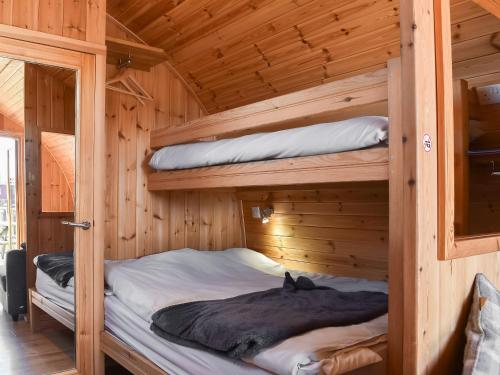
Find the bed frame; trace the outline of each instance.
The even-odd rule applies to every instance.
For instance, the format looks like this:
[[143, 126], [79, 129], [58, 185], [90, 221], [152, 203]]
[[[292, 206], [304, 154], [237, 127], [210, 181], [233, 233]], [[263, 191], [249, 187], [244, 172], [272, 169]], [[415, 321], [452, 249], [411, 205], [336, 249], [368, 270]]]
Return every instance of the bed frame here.
[[[300, 184], [329, 183], [353, 181], [389, 181], [390, 199], [390, 227], [398, 229], [402, 218], [403, 164], [401, 160], [403, 141], [401, 114], [401, 62], [399, 58], [388, 61], [387, 68], [338, 81], [193, 120], [179, 127], [151, 130], [150, 145], [154, 150], [165, 146], [202, 140], [211, 140], [237, 136], [263, 131], [271, 131], [307, 125], [324, 121], [335, 121], [361, 115], [388, 115], [390, 119], [389, 148], [376, 148], [333, 154], [265, 161], [164, 172], [152, 172], [148, 177], [148, 190], [153, 191], [243, 187]], [[401, 350], [403, 310], [401, 305], [402, 295], [401, 285], [402, 281], [403, 258], [401, 253], [403, 237], [391, 234], [389, 241], [390, 272], [399, 273], [389, 280], [389, 293], [395, 296], [389, 300], [389, 324], [388, 343], [381, 345], [384, 353], [395, 353], [397, 358]], [[134, 374], [166, 374], [162, 370], [129, 346], [108, 332], [101, 332], [101, 350]], [[385, 373], [391, 366], [385, 355], [383, 362], [352, 372], [358, 374], [370, 374]]]
[[[118, 338], [108, 332], [101, 332], [100, 338], [101, 346], [101, 350], [110, 357], [135, 375], [169, 375], [141, 354], [137, 352], [131, 347]], [[373, 349], [383, 357], [382, 361], [347, 373], [353, 375], [381, 375], [386, 374], [386, 360], [387, 344], [379, 344]]]
[[29, 301], [30, 324], [31, 330], [34, 332], [39, 331], [43, 324], [42, 320], [43, 312], [44, 312], [61, 324], [73, 331], [75, 330], [75, 318], [74, 314], [56, 304], [39, 293], [34, 289], [30, 287], [28, 295]]
[[[333, 121], [363, 115], [387, 115], [388, 89], [388, 69], [382, 69], [377, 71], [341, 80], [227, 111], [196, 119], [178, 127], [152, 130], [150, 138], [151, 148], [158, 148], [170, 145], [203, 140], [238, 136], [261, 131], [273, 131], [307, 125], [324, 121]], [[385, 147], [332, 154], [226, 165], [174, 171], [155, 172], [150, 174], [148, 180], [149, 191], [170, 190], [182, 190], [215, 188], [288, 185], [292, 181], [299, 184], [362, 181], [389, 180], [389, 152]]]

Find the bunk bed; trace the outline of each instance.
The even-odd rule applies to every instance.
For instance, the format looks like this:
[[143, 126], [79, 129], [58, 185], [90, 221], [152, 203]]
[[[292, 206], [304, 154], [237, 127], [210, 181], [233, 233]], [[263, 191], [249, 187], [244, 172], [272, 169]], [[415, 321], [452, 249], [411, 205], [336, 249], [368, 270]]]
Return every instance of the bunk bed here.
[[36, 287], [28, 290], [28, 298], [30, 317], [30, 327], [33, 332], [39, 330], [43, 324], [41, 311], [45, 312], [46, 314], [72, 331], [75, 331], [75, 306], [74, 302], [75, 296], [74, 287], [74, 276], [70, 279], [65, 287], [59, 285], [47, 274], [38, 267], [37, 262], [38, 257], [34, 257], [34, 262], [36, 269]]
[[[390, 181], [391, 191], [395, 193], [402, 183], [401, 165], [398, 161], [402, 137], [400, 103], [400, 59], [390, 60], [387, 68], [338, 81], [194, 120], [173, 128], [152, 129], [150, 136], [151, 149], [159, 149], [166, 146], [181, 145], [199, 141], [212, 141], [243, 136], [260, 132], [272, 132], [325, 122], [339, 121], [361, 116], [389, 116], [389, 147], [364, 148], [344, 152], [269, 160], [256, 161], [185, 169], [152, 171], [148, 178], [148, 190], [153, 191], [208, 189], [300, 184], [315, 184], [366, 181]], [[130, 345], [115, 332], [101, 331], [101, 350], [134, 374], [167, 374], [145, 354]], [[386, 363], [387, 342], [378, 343], [377, 352], [381, 354], [382, 362], [355, 370], [351, 373], [385, 373]], [[397, 244], [393, 241], [388, 254], [395, 250]], [[389, 338], [399, 334], [389, 331]], [[391, 204], [391, 211], [395, 211], [395, 206]], [[389, 302], [389, 309], [394, 308]]]
[[[166, 146], [189, 143], [202, 139], [209, 140], [240, 136], [262, 131], [266, 132], [292, 128], [328, 121], [337, 121], [362, 116], [387, 114], [387, 68], [375, 72], [353, 77], [235, 109], [191, 121], [180, 127], [157, 129], [151, 130], [151, 148], [156, 149]], [[297, 184], [360, 181], [388, 180], [389, 151], [386, 147], [355, 150], [346, 152], [224, 165], [169, 171], [159, 171], [149, 174], [148, 187], [150, 191], [256, 186], [285, 185], [293, 181]]]

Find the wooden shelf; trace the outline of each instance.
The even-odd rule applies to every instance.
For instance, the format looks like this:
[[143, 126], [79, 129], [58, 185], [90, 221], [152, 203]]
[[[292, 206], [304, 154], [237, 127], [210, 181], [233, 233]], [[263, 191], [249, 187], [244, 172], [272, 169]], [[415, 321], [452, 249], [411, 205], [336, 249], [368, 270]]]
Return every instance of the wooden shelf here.
[[335, 182], [388, 180], [388, 148], [374, 148], [369, 149], [332, 154], [255, 162], [209, 167], [171, 171], [156, 172], [149, 175], [148, 180], [148, 187], [149, 191], [170, 190], [185, 190], [236, 187], [265, 186], [270, 186], [294, 184], [330, 183]]
[[163, 49], [150, 46], [143, 44], [108, 36], [106, 37], [107, 55], [107, 63], [114, 64], [118, 64], [122, 61], [126, 60], [130, 54], [132, 62], [129, 66], [130, 68], [148, 71], [154, 66], [167, 60], [167, 54]]

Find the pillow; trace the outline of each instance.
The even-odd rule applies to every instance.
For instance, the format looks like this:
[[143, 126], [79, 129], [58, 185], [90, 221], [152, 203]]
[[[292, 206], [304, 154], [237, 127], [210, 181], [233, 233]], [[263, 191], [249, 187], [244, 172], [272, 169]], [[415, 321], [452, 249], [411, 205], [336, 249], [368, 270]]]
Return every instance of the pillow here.
[[463, 374], [467, 375], [471, 374], [475, 375], [500, 374], [500, 293], [490, 281], [482, 274], [477, 274], [475, 279], [473, 300], [468, 323], [466, 329], [467, 343], [465, 352]]

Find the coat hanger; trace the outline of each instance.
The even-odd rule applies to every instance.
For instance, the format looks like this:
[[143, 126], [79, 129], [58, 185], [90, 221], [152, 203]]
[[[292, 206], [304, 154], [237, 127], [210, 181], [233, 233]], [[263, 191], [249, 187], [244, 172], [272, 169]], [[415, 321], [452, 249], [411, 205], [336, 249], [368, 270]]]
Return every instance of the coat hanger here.
[[[154, 99], [135, 78], [131, 72], [127, 70], [127, 66], [131, 63], [125, 65], [121, 64], [118, 67], [120, 70], [118, 74], [114, 77], [106, 81], [106, 89], [118, 92], [124, 94], [134, 96], [143, 106], [145, 100], [151, 101]], [[131, 61], [130, 56], [128, 61]]]

